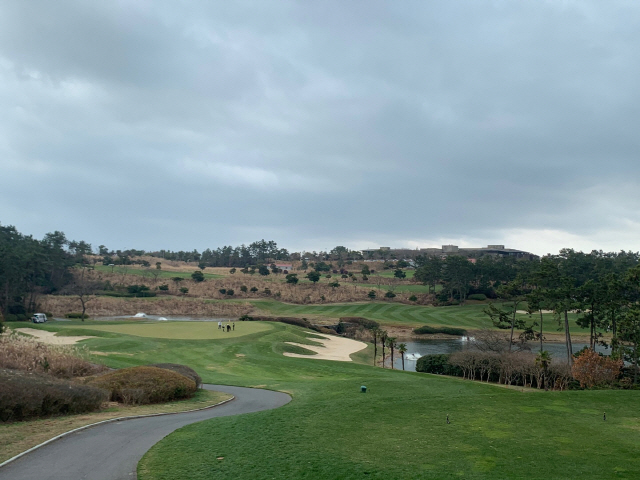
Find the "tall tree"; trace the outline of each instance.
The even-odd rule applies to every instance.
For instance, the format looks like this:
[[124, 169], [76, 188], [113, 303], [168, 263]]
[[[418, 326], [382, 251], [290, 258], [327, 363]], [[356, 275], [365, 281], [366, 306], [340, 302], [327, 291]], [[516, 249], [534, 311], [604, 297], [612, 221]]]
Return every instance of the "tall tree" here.
[[407, 347], [406, 343], [399, 343], [397, 346], [398, 352], [400, 353], [402, 361], [402, 369], [404, 372], [405, 368], [405, 358], [404, 356], [407, 351]]

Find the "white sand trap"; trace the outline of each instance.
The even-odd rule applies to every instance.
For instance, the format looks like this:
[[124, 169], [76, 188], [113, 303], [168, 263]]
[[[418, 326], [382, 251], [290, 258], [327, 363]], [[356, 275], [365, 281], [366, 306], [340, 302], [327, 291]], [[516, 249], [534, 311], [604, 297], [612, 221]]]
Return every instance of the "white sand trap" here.
[[[521, 314], [528, 314], [530, 313], [524, 310], [516, 310], [516, 313]], [[555, 312], [552, 310], [542, 310], [542, 313], [545, 314], [551, 314]], [[539, 310], [537, 310], [533, 312], [533, 315], [538, 314], [539, 316]]]
[[305, 355], [285, 352], [284, 355], [290, 357], [329, 360], [351, 362], [350, 355], [367, 347], [366, 343], [342, 337], [322, 335], [323, 339], [313, 338], [309, 339], [322, 344], [323, 345], [310, 345], [291, 342], [284, 343], [301, 347], [305, 349], [313, 351], [317, 353], [316, 355]]
[[43, 343], [55, 345], [69, 345], [77, 343], [79, 341], [97, 337], [89, 336], [56, 336], [56, 333], [47, 331], [30, 328], [17, 328], [16, 331], [33, 336]]

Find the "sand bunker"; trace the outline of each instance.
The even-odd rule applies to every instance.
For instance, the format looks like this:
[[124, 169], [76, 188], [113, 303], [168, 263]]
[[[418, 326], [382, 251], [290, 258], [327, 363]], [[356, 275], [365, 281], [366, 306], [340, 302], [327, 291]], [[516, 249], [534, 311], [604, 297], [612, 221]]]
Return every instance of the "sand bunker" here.
[[56, 336], [56, 333], [47, 331], [30, 328], [17, 328], [16, 331], [36, 337], [40, 342], [55, 345], [69, 345], [77, 343], [79, 341], [97, 337], [89, 336]]
[[342, 361], [348, 362], [351, 361], [350, 355], [367, 347], [366, 343], [342, 337], [320, 335], [323, 339], [314, 338], [310, 339], [323, 345], [310, 345], [291, 342], [285, 342], [285, 343], [316, 352], [316, 355], [305, 355], [286, 352], [283, 355], [290, 357]]
[[[528, 314], [530, 313], [524, 310], [516, 310], [516, 313], [521, 314]], [[542, 313], [545, 314], [551, 314], [555, 312], [552, 310], [542, 310]], [[533, 312], [534, 315], [537, 314], [541, 313], [539, 312], [541, 311], [537, 310]]]

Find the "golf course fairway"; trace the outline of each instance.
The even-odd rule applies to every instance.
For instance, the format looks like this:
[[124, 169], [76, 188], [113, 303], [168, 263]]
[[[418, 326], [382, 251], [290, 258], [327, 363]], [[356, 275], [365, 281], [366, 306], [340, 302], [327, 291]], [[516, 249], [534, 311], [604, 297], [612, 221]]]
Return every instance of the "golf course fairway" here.
[[[180, 428], [150, 449], [138, 465], [139, 480], [200, 479], [444, 479], [448, 478], [479, 479], [525, 478], [536, 479], [636, 479], [640, 470], [640, 390], [604, 390], [544, 391], [500, 386], [453, 378], [372, 367], [373, 346], [352, 355], [353, 363], [286, 357], [283, 352], [304, 353], [304, 349], [284, 342], [313, 343], [312, 332], [280, 323], [269, 323], [268, 329], [240, 336], [206, 340], [169, 339], [101, 331], [88, 324], [82, 330], [99, 337], [83, 341], [91, 351], [105, 352], [95, 359], [115, 368], [158, 362], [185, 363], [198, 371], [204, 382], [273, 389], [291, 394], [293, 401], [275, 410], [206, 421]], [[55, 330], [78, 333], [77, 323], [61, 329], [58, 323]], [[367, 386], [367, 393], [359, 392], [362, 385]]]

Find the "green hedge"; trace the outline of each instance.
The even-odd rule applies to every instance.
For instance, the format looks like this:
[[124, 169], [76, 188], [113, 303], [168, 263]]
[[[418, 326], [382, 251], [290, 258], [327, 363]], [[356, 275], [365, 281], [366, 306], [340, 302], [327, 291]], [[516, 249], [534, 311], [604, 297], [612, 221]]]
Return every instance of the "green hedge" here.
[[462, 372], [460, 368], [449, 364], [450, 354], [428, 354], [430, 355], [425, 355], [419, 358], [416, 364], [416, 371], [426, 373], [439, 374], [455, 376], [461, 376]]
[[380, 326], [379, 322], [362, 317], [340, 317], [339, 320], [341, 322], [355, 324], [359, 325], [367, 329], [371, 330], [375, 328], [379, 328]]
[[466, 334], [466, 330], [459, 328], [442, 326], [444, 327], [433, 327], [428, 325], [424, 325], [424, 326], [414, 329], [412, 333], [419, 334], [444, 334], [458, 336], [463, 336]]
[[480, 294], [471, 294], [467, 296], [467, 299], [472, 300], [483, 301], [487, 299], [487, 296], [484, 294], [478, 293]]

